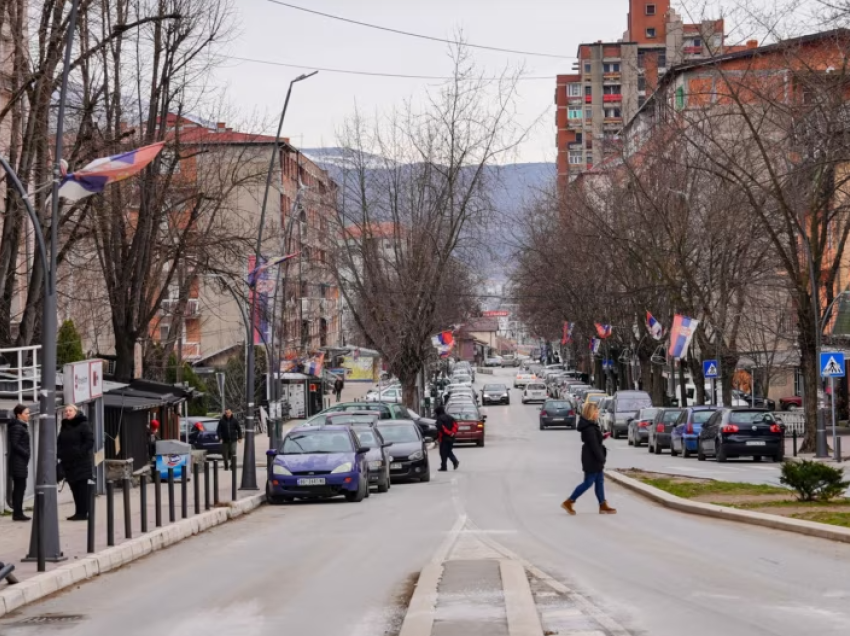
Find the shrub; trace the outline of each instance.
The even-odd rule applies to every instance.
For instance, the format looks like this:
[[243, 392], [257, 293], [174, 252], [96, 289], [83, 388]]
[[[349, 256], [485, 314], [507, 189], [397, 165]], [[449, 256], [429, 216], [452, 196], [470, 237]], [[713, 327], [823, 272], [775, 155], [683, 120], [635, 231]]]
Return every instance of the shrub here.
[[850, 484], [850, 481], [843, 480], [844, 474], [842, 470], [816, 461], [803, 460], [798, 462], [790, 461], [783, 462], [781, 473], [780, 482], [796, 490], [800, 501], [811, 501], [815, 500], [826, 501], [841, 496]]

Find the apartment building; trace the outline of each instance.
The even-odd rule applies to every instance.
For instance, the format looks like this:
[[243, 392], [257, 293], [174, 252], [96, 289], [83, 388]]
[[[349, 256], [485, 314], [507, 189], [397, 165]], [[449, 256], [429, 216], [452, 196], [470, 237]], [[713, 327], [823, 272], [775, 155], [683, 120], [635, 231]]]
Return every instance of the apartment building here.
[[557, 164], [559, 185], [562, 187], [577, 175], [600, 164], [606, 157], [618, 152], [621, 147], [623, 125], [634, 116], [658, 84], [660, 78], [668, 69], [688, 61], [710, 57], [741, 48], [726, 46], [723, 20], [711, 20], [696, 24], [685, 24], [670, 5], [670, 0], [629, 0], [627, 28], [620, 40], [580, 44], [572, 74], [558, 75], [555, 95], [558, 157]]

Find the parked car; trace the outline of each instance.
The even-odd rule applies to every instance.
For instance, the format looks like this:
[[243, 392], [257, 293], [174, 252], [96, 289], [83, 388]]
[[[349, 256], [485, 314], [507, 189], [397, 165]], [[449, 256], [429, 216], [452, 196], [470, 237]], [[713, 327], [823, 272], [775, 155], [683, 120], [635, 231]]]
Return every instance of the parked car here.
[[448, 402], [453, 397], [459, 395], [467, 395], [473, 399], [476, 403], [478, 400], [478, 396], [476, 391], [471, 385], [463, 384], [452, 384], [447, 386], [444, 395], [444, 401]]
[[502, 367], [502, 360], [501, 356], [493, 356], [485, 358], [484, 365], [486, 367]]
[[616, 439], [622, 436], [627, 436], [628, 432], [629, 421], [635, 418], [641, 409], [652, 407], [652, 401], [651, 397], [647, 392], [638, 390], [622, 390], [615, 393], [612, 401], [609, 427], [607, 429], [612, 435]]
[[378, 493], [385, 493], [390, 489], [391, 485], [390, 471], [391, 457], [388, 449], [393, 443], [385, 441], [376, 425], [377, 419], [370, 422], [354, 422], [349, 424], [356, 434], [361, 445], [369, 447], [366, 457], [368, 468], [369, 486], [376, 485]]
[[520, 366], [520, 359], [515, 355], [511, 354], [507, 354], [502, 357], [502, 362], [501, 366], [504, 368], [512, 367], [516, 367]]
[[552, 426], [564, 426], [568, 428], [576, 428], [576, 416], [574, 408], [570, 402], [564, 400], [548, 399], [542, 405], [539, 416], [539, 429], [543, 430]]
[[780, 409], [786, 411], [802, 409], [803, 407], [803, 398], [800, 396], [788, 396], [786, 397], [782, 397], [779, 401]]
[[684, 409], [671, 434], [671, 456], [677, 456], [680, 452], [686, 459], [697, 451], [699, 434], [703, 425], [718, 408], [713, 406], [693, 406]]
[[379, 385], [375, 387], [370, 388], [364, 396], [364, 400], [369, 401], [378, 401], [377, 398], [380, 393], [389, 389], [397, 389], [401, 390], [401, 384], [397, 383], [386, 385]]
[[466, 361], [457, 361], [454, 366], [453, 373], [465, 373], [471, 377], [473, 382], [475, 378], [475, 369], [470, 362]]
[[603, 432], [611, 432], [614, 420], [614, 412], [613, 397], [607, 397], [607, 396], [599, 401], [597, 408], [597, 423]]
[[427, 443], [419, 429], [412, 420], [381, 420], [377, 426], [384, 440], [393, 445], [389, 448], [390, 462], [390, 482], [415, 478], [422, 482], [429, 482], [431, 477]]
[[510, 405], [510, 397], [509, 388], [503, 384], [488, 384], [483, 387], [481, 398], [482, 407], [494, 403]]
[[[217, 430], [219, 420], [215, 418], [192, 416], [184, 419], [180, 418], [183, 430], [181, 433], [181, 439], [188, 442], [193, 449], [206, 451], [210, 454], [222, 454], [222, 448], [221, 441], [218, 435]], [[188, 426], [188, 441], [185, 430]]]
[[718, 462], [724, 462], [729, 458], [748, 456], [758, 461], [763, 457], [770, 457], [776, 462], [784, 460], [784, 428], [776, 419], [771, 411], [766, 409], [724, 408], [716, 411], [702, 426], [698, 439], [697, 456], [701, 462], [709, 455], [713, 455]]
[[267, 501], [272, 504], [279, 504], [297, 499], [322, 499], [343, 496], [350, 502], [358, 502], [369, 495], [367, 455], [371, 447], [361, 445], [351, 427], [344, 426], [302, 426], [292, 429], [284, 438], [279, 449], [272, 449], [267, 452], [273, 459], [269, 466], [266, 487]]
[[592, 391], [586, 391], [583, 393], [584, 399], [580, 402], [581, 406], [581, 413], [583, 417], [594, 422], [598, 421], [598, 410], [600, 402], [608, 396], [604, 393], [594, 390]]
[[628, 445], [639, 447], [649, 438], [648, 428], [652, 423], [659, 409], [654, 407], [642, 408], [634, 418], [629, 421], [627, 432]]
[[456, 421], [458, 425], [458, 431], [455, 437], [455, 443], [472, 442], [482, 448], [485, 444], [485, 425], [486, 415], [480, 412], [475, 405], [463, 404], [458, 405], [447, 405], [446, 412], [452, 416]]
[[364, 399], [365, 401], [372, 402], [402, 403], [403, 399], [403, 392], [400, 385], [388, 387], [376, 392], [367, 393]]
[[520, 372], [515, 376], [513, 384], [514, 388], [524, 388], [528, 383], [536, 380], [537, 378], [534, 373], [526, 372]]
[[757, 396], [753, 399], [752, 395], [734, 389], [732, 390], [733, 402], [733, 406], [756, 408], [760, 408], [772, 411], [776, 411], [776, 403], [773, 399]]
[[412, 421], [417, 425], [423, 438], [433, 441], [437, 439], [437, 425], [435, 419], [422, 416], [410, 409], [405, 409], [407, 414], [403, 419]]
[[451, 379], [452, 383], [457, 384], [463, 384], [472, 386], [473, 380], [472, 376], [466, 373], [454, 373]]
[[649, 452], [661, 455], [664, 448], [670, 448], [670, 441], [672, 430], [679, 417], [682, 413], [683, 409], [679, 408], [660, 408], [651, 424], [647, 427], [648, 437], [647, 441]]
[[546, 385], [539, 381], [535, 381], [527, 384], [524, 389], [522, 395], [521, 400], [524, 405], [530, 402], [545, 402], [548, 396]]

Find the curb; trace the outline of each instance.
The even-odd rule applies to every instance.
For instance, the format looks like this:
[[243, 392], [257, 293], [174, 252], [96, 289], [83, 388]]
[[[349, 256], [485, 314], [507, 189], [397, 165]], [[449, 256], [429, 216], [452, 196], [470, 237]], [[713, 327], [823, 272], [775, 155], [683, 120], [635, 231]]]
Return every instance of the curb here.
[[408, 606], [405, 617], [399, 632], [399, 636], [430, 636], [433, 628], [438, 591], [438, 587], [443, 573], [443, 564], [431, 563], [423, 568], [417, 581], [415, 589]]
[[80, 558], [0, 591], [0, 617], [78, 583], [112, 571], [154, 552], [161, 550], [228, 521], [249, 513], [265, 502], [265, 493], [247, 497], [225, 507], [217, 508], [154, 530], [118, 545], [85, 557]]
[[850, 543], [850, 529], [814, 522], [725, 507], [707, 503], [689, 501], [648, 485], [615, 471], [606, 472], [606, 476], [615, 482], [665, 507], [682, 512], [753, 525], [815, 537], [839, 542]]

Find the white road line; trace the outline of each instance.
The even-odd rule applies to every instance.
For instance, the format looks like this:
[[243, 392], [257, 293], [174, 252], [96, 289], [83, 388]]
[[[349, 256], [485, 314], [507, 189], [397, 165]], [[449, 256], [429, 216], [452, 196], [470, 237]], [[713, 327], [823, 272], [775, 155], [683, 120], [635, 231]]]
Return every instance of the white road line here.
[[543, 631], [539, 616], [524, 566], [516, 560], [500, 560], [500, 567], [508, 628], [509, 636], [542, 636]]

